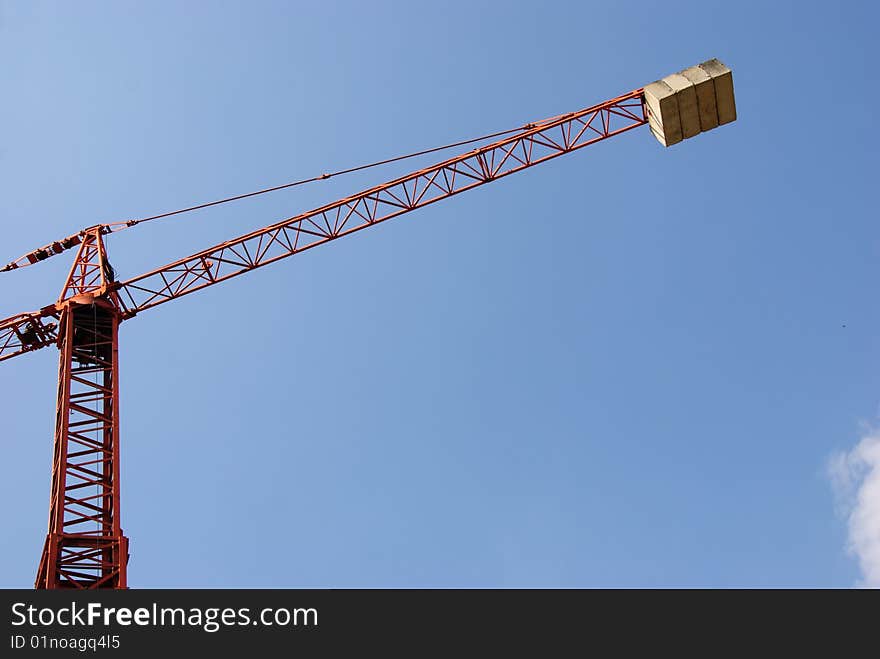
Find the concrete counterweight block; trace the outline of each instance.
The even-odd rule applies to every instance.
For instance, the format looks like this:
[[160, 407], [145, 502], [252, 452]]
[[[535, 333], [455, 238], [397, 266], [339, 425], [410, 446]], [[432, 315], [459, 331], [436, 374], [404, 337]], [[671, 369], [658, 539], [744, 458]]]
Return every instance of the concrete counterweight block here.
[[664, 146], [670, 146], [682, 141], [681, 125], [679, 117], [678, 103], [674, 92], [668, 84], [661, 80], [650, 84], [645, 87], [644, 94], [650, 130]]
[[644, 87], [644, 96], [649, 125], [657, 140], [666, 147], [736, 119], [735, 103], [731, 70], [715, 58], [699, 65], [668, 76]]
[[703, 70], [712, 77], [714, 83], [718, 116], [720, 125], [735, 121], [736, 113], [732, 73], [729, 68], [716, 59], [712, 59], [700, 65]]
[[682, 136], [684, 140], [694, 136], [701, 132], [696, 92], [693, 83], [677, 72], [666, 77], [664, 81], [675, 93], [678, 105]]
[[692, 83], [697, 97], [701, 131], [711, 130], [719, 125], [715, 95], [715, 87], [711, 76], [698, 65], [684, 70], [681, 74]]

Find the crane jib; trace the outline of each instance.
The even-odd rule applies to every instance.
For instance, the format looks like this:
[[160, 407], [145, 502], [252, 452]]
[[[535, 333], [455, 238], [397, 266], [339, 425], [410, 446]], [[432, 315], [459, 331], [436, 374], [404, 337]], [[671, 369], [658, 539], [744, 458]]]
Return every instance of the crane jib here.
[[[116, 290], [123, 320], [160, 304], [435, 202], [646, 124], [648, 120], [643, 101], [643, 89], [638, 90], [579, 111], [528, 124], [516, 133], [497, 141], [324, 206], [236, 238], [126, 281], [109, 283], [108, 290]], [[54, 344], [61, 306], [58, 302], [36, 311], [17, 315], [0, 321], [0, 361]], [[82, 245], [87, 236], [106, 234], [127, 223], [97, 225], [59, 242], [57, 250], [50, 245], [35, 252], [26, 261], [35, 262], [69, 248]]]
[[[731, 70], [714, 59], [628, 93], [579, 111], [533, 123], [494, 142], [321, 207], [230, 240], [131, 279], [119, 282], [108, 260], [102, 236], [113, 231], [114, 225], [98, 225], [31, 253], [7, 267], [8, 271], [75, 247], [79, 250], [56, 303], [0, 321], [0, 361], [54, 344], [60, 349], [60, 361], [48, 533], [43, 547], [35, 584], [36, 588], [127, 588], [128, 542], [120, 523], [119, 455], [118, 330], [120, 323], [140, 312], [525, 169], [645, 125], [665, 147], [736, 120]], [[198, 206], [203, 207], [262, 193], [270, 189]], [[186, 212], [194, 207], [148, 219]], [[135, 221], [116, 225], [133, 226]]]
[[[210, 248], [124, 282], [112, 282], [109, 288], [116, 290], [123, 320], [150, 308], [427, 205], [646, 124], [660, 143], [666, 147], [735, 120], [736, 114], [731, 70], [715, 58], [669, 76], [619, 97], [579, 111], [528, 124], [519, 131], [493, 143]], [[57, 304], [0, 321], [0, 361], [56, 343], [56, 333], [60, 310]], [[131, 221], [93, 227], [39, 249], [5, 267], [6, 271], [20, 266], [15, 263], [34, 263], [81, 244], [90, 233], [105, 234], [135, 223]], [[287, 187], [276, 187], [194, 207], [199, 208]], [[308, 181], [327, 178], [328, 174]]]

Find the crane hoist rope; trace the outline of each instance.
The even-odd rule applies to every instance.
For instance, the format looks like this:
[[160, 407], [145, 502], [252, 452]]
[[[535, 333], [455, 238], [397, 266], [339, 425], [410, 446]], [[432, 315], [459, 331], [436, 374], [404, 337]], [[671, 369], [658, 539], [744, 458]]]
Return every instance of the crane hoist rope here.
[[[319, 175], [220, 199], [154, 215], [121, 221], [110, 222], [97, 225], [104, 235], [117, 232], [140, 224], [166, 218], [299, 186], [374, 168], [405, 160], [485, 141], [529, 129], [537, 125], [558, 119], [561, 114], [535, 123], [525, 124], [519, 127], [492, 133], [377, 161], [344, 169], [324, 173]], [[3, 267], [0, 272], [6, 272], [37, 263], [79, 245], [85, 232], [93, 230], [95, 225], [84, 229], [77, 233], [27, 253]]]

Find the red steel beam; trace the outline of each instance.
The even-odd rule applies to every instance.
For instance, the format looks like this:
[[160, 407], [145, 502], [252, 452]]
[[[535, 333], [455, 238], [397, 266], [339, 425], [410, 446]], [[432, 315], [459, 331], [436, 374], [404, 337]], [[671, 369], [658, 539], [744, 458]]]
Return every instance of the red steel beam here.
[[[506, 138], [343, 199], [220, 244], [124, 282], [110, 285], [117, 293], [123, 320], [152, 307], [433, 203], [633, 129], [648, 123], [642, 88], [579, 111], [527, 125], [523, 130]], [[0, 361], [57, 343], [60, 308], [58, 304], [0, 320]], [[78, 280], [83, 287], [103, 274], [88, 259], [79, 262]], [[88, 243], [87, 237], [106, 230], [102, 225], [83, 232], [80, 239]], [[77, 294], [72, 288], [63, 292], [62, 299]]]
[[152, 307], [470, 189], [648, 123], [641, 89], [630, 93], [583, 110], [529, 125], [517, 134], [395, 180], [224, 243], [122, 283], [116, 282], [101, 237], [108, 227], [95, 226], [80, 233], [79, 251], [57, 302], [38, 311], [22, 314], [0, 321], [0, 361], [56, 343], [60, 350], [59, 372], [48, 531], [35, 582], [36, 589], [127, 588], [128, 539], [121, 533], [119, 501], [119, 425], [118, 326], [123, 320]]
[[647, 121], [643, 100], [643, 90], [639, 89], [624, 95], [579, 111], [530, 125], [519, 133], [373, 188], [220, 244], [119, 284], [117, 288], [124, 319], [166, 302], [422, 207], [644, 125]]
[[1, 361], [57, 343], [58, 338], [58, 321], [61, 314], [52, 305], [42, 310], [19, 314], [0, 321], [0, 361]]
[[120, 526], [119, 478], [119, 410], [118, 329], [121, 318], [114, 293], [107, 288], [113, 278], [98, 229], [86, 233], [58, 303], [60, 319], [58, 337], [60, 355], [48, 531], [34, 586], [39, 589], [127, 588], [128, 541]]

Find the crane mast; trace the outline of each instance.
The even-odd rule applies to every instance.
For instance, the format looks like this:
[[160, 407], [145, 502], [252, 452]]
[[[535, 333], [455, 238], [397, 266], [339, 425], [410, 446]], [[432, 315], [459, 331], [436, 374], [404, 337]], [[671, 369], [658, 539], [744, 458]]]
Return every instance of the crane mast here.
[[119, 469], [119, 324], [145, 310], [482, 185], [647, 124], [665, 147], [735, 119], [731, 70], [716, 60], [711, 60], [631, 92], [575, 112], [528, 124], [508, 137], [345, 198], [241, 236], [122, 282], [117, 281], [102, 240], [116, 225], [97, 225], [26, 255], [25, 265], [75, 247], [79, 248], [58, 300], [36, 311], [18, 314], [0, 321], [0, 361], [54, 344], [60, 352], [48, 531], [37, 572], [35, 588], [127, 588], [128, 541], [120, 525]]
[[58, 343], [60, 354], [48, 531], [38, 569], [35, 586], [40, 589], [71, 588], [127, 588], [128, 542], [120, 526], [119, 493], [119, 404], [118, 327], [122, 319], [116, 293], [111, 287], [113, 272], [107, 259], [100, 229], [86, 232], [57, 304], [60, 312]]

